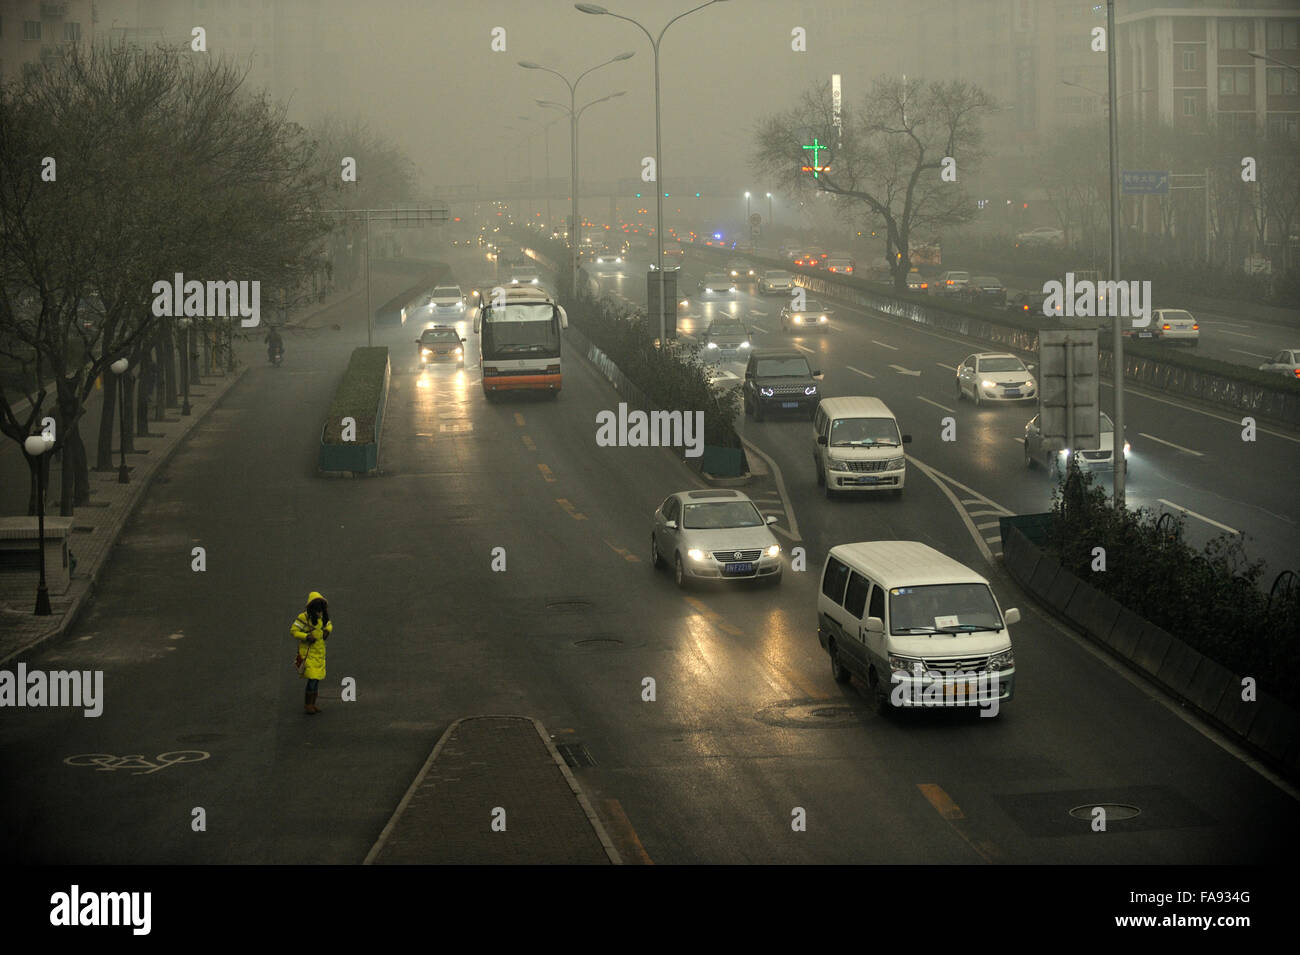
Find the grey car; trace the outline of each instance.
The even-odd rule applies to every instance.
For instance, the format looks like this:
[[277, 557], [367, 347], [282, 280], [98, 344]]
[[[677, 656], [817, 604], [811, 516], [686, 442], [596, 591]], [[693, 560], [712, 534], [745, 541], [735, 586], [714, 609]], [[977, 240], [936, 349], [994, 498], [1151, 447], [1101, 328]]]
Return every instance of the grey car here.
[[781, 548], [769, 526], [778, 520], [775, 516], [764, 517], [751, 499], [740, 491], [728, 489], [680, 491], [668, 496], [652, 517], [651, 556], [652, 568], [672, 567], [676, 584], [684, 590], [699, 580], [765, 579], [774, 584], [779, 583], [783, 567]]

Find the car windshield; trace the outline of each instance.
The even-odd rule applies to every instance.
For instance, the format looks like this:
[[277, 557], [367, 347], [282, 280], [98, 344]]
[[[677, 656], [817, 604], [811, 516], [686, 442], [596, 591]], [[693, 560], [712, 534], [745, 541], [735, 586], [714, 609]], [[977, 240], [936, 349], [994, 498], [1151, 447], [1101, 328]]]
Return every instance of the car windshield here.
[[1114, 432], [1114, 426], [1112, 421], [1107, 414], [1102, 413], [1100, 417], [1100, 428], [1102, 433]]
[[705, 276], [705, 285], [721, 285], [729, 283], [729, 277], [719, 273], [714, 273]]
[[754, 504], [750, 500], [721, 502], [685, 504], [682, 525], [684, 529], [717, 529], [762, 526], [764, 521]]
[[865, 447], [892, 446], [896, 447], [900, 445], [900, 438], [896, 422], [891, 418], [844, 418], [832, 420], [828, 443], [832, 446], [861, 446]]
[[980, 373], [999, 372], [1023, 372], [1027, 370], [1020, 359], [1008, 356], [1008, 357], [985, 358], [979, 360], [979, 369]]
[[726, 336], [737, 336], [744, 337], [748, 334], [742, 323], [738, 321], [716, 321], [709, 328], [708, 333], [711, 337]]
[[1164, 320], [1168, 321], [1191, 322], [1195, 321], [1192, 315], [1186, 311], [1176, 310], [1168, 310], [1163, 313]]
[[454, 330], [448, 329], [429, 329], [424, 332], [422, 336], [422, 341], [426, 342], [443, 341], [459, 341], [459, 336]]
[[435, 298], [443, 298], [452, 297], [457, 298], [461, 297], [461, 290], [457, 287], [439, 287], [434, 289], [432, 296]]
[[792, 314], [819, 313], [827, 311], [824, 305], [819, 302], [811, 300], [806, 300], [804, 308], [800, 309], [791, 307]]
[[1002, 619], [988, 585], [981, 583], [968, 583], [892, 588], [889, 592], [890, 629], [893, 634], [957, 634], [1002, 629]]
[[806, 360], [801, 357], [791, 357], [789, 358], [778, 358], [764, 359], [757, 362], [756, 371], [757, 376], [762, 378], [785, 377], [795, 377], [804, 378], [811, 377]]
[[947, 276], [949, 280], [968, 280], [968, 273], [962, 272], [949, 272]]
[[792, 274], [784, 271], [769, 271], [764, 273], [764, 278], [771, 280], [788, 280], [792, 278]]

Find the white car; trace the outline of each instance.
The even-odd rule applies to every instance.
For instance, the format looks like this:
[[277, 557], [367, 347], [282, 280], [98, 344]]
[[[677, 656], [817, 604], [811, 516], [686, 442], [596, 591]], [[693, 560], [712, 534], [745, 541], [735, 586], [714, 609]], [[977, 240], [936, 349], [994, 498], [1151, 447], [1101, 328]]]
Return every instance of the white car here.
[[1126, 338], [1140, 341], [1147, 340], [1155, 342], [1181, 342], [1195, 348], [1199, 340], [1199, 324], [1191, 313], [1180, 309], [1154, 309], [1151, 314], [1150, 323], [1143, 327], [1134, 326], [1131, 318], [1121, 334]]
[[527, 285], [532, 285], [536, 286], [541, 284], [540, 274], [536, 269], [530, 268], [516, 268], [511, 271], [510, 285], [514, 286]]
[[757, 270], [752, 266], [741, 260], [732, 260], [727, 264], [725, 272], [735, 283], [745, 283], [753, 281], [757, 275]]
[[1259, 366], [1259, 371], [1276, 373], [1300, 379], [1300, 348], [1284, 350], [1275, 355], [1270, 361]]
[[780, 546], [769, 526], [778, 520], [775, 516], [764, 517], [751, 499], [740, 491], [728, 489], [679, 491], [669, 496], [656, 511], [652, 520], [651, 559], [652, 569], [671, 565], [678, 587], [685, 589], [698, 580], [765, 579], [776, 585], [781, 580], [783, 565]]
[[1064, 234], [1062, 230], [1050, 227], [1040, 227], [1017, 235], [1017, 246], [1052, 245], [1058, 246], [1064, 244]]
[[942, 273], [936, 283], [939, 295], [951, 297], [962, 295], [970, 281], [970, 274], [966, 271], [950, 270]]
[[697, 289], [697, 294], [701, 297], [715, 298], [720, 297], [731, 297], [736, 295], [738, 291], [737, 282], [724, 273], [709, 273], [700, 282]]
[[958, 368], [956, 374], [956, 389], [958, 401], [967, 396], [978, 406], [987, 401], [1016, 401], [1037, 400], [1037, 383], [1032, 373], [1032, 365], [1027, 365], [1017, 356], [1006, 353], [979, 353], [967, 357]]
[[463, 293], [459, 286], [436, 286], [430, 296], [429, 302], [434, 315], [439, 316], [449, 315], [456, 316], [463, 315], [466, 309], [465, 298]]
[[768, 270], [763, 273], [759, 281], [759, 294], [782, 294], [791, 292], [794, 287], [794, 276], [787, 271], [779, 270]]
[[[1071, 449], [1047, 450], [1043, 448], [1043, 439], [1039, 425], [1040, 417], [1036, 416], [1025, 426], [1024, 443], [1024, 453], [1027, 467], [1031, 468], [1040, 463], [1055, 477], [1064, 473], [1072, 453]], [[1108, 415], [1102, 413], [1100, 417], [1101, 431], [1099, 447], [1092, 449], [1077, 449], [1077, 462], [1081, 471], [1094, 471], [1113, 470], [1114, 426]], [[1132, 446], [1126, 441], [1124, 449], [1126, 463]]]

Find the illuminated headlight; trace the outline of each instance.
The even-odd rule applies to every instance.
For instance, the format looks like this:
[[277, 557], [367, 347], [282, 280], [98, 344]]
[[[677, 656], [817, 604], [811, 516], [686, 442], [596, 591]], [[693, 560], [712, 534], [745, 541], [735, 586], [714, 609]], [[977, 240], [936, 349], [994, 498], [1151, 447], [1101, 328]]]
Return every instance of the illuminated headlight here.
[[1127, 458], [1131, 450], [1131, 444], [1126, 441], [1124, 445], [1124, 454], [1126, 458]]
[[820, 315], [818, 319], [819, 323], [824, 323], [828, 321], [828, 315]]
[[456, 308], [461, 311], [462, 311], [466, 308], [465, 301], [461, 301], [456, 304]]
[[1067, 449], [1063, 449], [1058, 452], [1058, 457], [1062, 460], [1066, 460], [1069, 456], [1071, 452]]
[[714, 290], [710, 287], [707, 287], [703, 290], [707, 293], [711, 294]]
[[996, 383], [990, 380], [982, 380], [980, 384], [982, 388], [989, 389], [995, 387]]
[[792, 318], [795, 324], [803, 324], [803, 317], [800, 315], [795, 315]]
[[453, 353], [453, 356], [457, 357], [461, 357], [463, 354], [463, 348], [456, 348]]
[[1014, 668], [1014, 656], [1011, 648], [1003, 651], [993, 654], [988, 661], [987, 669], [991, 671]]
[[533, 278], [530, 284], [536, 285], [539, 284], [539, 279], [535, 278]]
[[603, 264], [605, 260], [601, 257], [597, 257], [596, 262], [598, 264]]
[[689, 558], [695, 561], [703, 561], [705, 558], [705, 554], [701, 549], [695, 548], [690, 548], [687, 553]]
[[817, 394], [817, 390], [818, 390], [816, 385], [812, 385], [805, 388], [805, 396], [811, 396]]
[[759, 389], [761, 395], [765, 397], [772, 397], [774, 394], [774, 389], [770, 387], [763, 387]]
[[431, 354], [431, 349], [427, 348], [421, 348], [421, 356], [427, 356]]
[[739, 344], [738, 348], [747, 348], [751, 347], [751, 343], [748, 341], [744, 341]]
[[766, 556], [770, 558], [777, 557], [780, 553], [781, 549], [779, 545], [773, 544], [766, 549]]
[[713, 349], [717, 349], [719, 346], [714, 342], [711, 341], [707, 343], [707, 347]]
[[1036, 381], [1031, 377], [1026, 380], [1025, 386], [1027, 389], [1032, 390], [1036, 388]]
[[734, 293], [738, 291], [737, 286], [733, 285], [731, 286], [730, 286], [728, 290], [729, 292]]
[[616, 257], [614, 261], [616, 265], [617, 264], [621, 264], [623, 260], [621, 257]]
[[513, 285], [518, 285], [520, 281], [516, 278], [512, 278], [511, 283]]

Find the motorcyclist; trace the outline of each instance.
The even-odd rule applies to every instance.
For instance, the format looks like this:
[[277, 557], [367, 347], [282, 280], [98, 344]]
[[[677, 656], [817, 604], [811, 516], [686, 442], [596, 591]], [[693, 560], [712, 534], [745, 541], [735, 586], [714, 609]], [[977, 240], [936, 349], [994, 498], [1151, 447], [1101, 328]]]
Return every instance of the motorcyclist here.
[[268, 347], [268, 358], [274, 361], [278, 354], [282, 355], [284, 348], [283, 340], [278, 331], [275, 327], [271, 327], [265, 340]]

